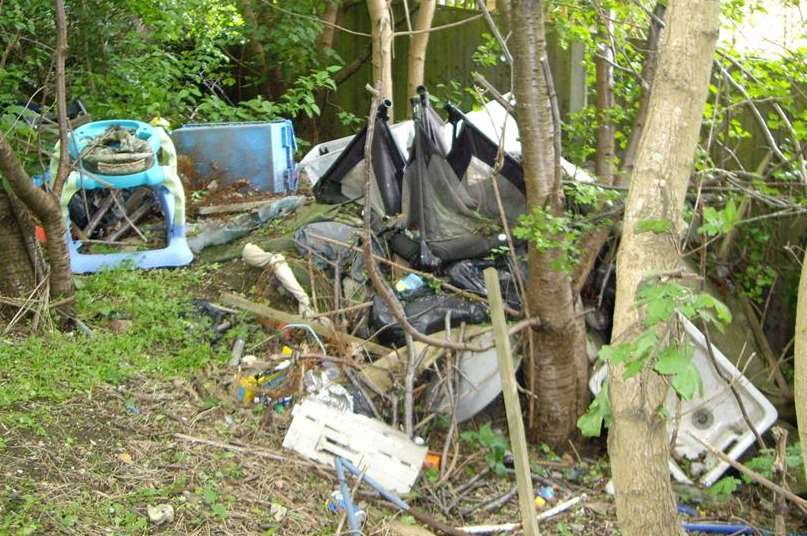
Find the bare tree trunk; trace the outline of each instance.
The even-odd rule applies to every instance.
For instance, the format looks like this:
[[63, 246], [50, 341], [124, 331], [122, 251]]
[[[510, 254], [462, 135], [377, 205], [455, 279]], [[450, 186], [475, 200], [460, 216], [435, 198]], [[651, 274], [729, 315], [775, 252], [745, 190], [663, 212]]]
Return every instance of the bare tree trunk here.
[[262, 96], [271, 100], [273, 97], [273, 90], [271, 80], [271, 73], [262, 44], [258, 37], [261, 24], [258, 15], [254, 9], [252, 0], [240, 0], [238, 4], [246, 26], [247, 32], [247, 37], [246, 48], [251, 56], [250, 63], [254, 65], [260, 80], [259, 79]]
[[[426, 32], [413, 35], [410, 43], [408, 59], [408, 72], [407, 95], [409, 97], [416, 95], [416, 88], [424, 84], [424, 75], [426, 55], [430, 33]], [[415, 20], [414, 30], [430, 30], [436, 6], [436, 0], [421, 0], [419, 8]]]
[[[617, 290], [612, 341], [629, 340], [637, 330], [643, 313], [634, 306], [638, 287], [648, 275], [679, 269], [681, 262], [670, 234], [637, 233], [637, 223], [647, 219], [665, 219], [672, 222], [675, 240], [684, 233], [682, 211], [700, 130], [719, 25], [719, 0], [670, 0], [667, 23], [661, 34], [657, 70], [649, 103], [646, 130], [639, 143], [624, 216], [621, 242], [617, 257]], [[666, 400], [667, 383], [649, 367], [630, 379], [624, 379], [622, 366], [612, 364], [609, 368], [609, 394], [614, 420], [608, 440], [612, 473], [616, 489], [617, 514], [622, 534], [626, 536], [661, 536], [683, 534], [677, 519], [668, 470], [669, 450], [665, 419], [657, 412]]]
[[[569, 275], [553, 268], [553, 262], [560, 254], [557, 250], [539, 251], [531, 242], [528, 254], [528, 302], [531, 313], [542, 319], [542, 325], [535, 333], [534, 353], [529, 373], [534, 379], [537, 415], [531, 434], [556, 447], [566, 447], [568, 439], [576, 432], [576, 419], [584, 409], [587, 397], [578, 380], [583, 356], [586, 348], [583, 320], [577, 313]], [[514, 61], [514, 85], [528, 203], [529, 207], [543, 207], [557, 215], [563, 210], [560, 185], [556, 183], [551, 104], [541, 64], [546, 54], [543, 2], [535, 0], [514, 0], [509, 7], [512, 28], [511, 51]]]
[[660, 21], [664, 19], [666, 7], [659, 1], [653, 12], [654, 16], [651, 20], [645, 45], [646, 55], [641, 73], [642, 85], [638, 111], [634, 121], [628, 144], [622, 159], [621, 170], [616, 179], [616, 186], [627, 186], [633, 169], [638, 146], [647, 118], [649, 103], [657, 61], [657, 51], [661, 25]]
[[[596, 106], [598, 127], [596, 141], [595, 173], [600, 183], [609, 186], [614, 183], [615, 153], [615, 130], [610, 114], [613, 103], [613, 51], [610, 45], [610, 36], [613, 30], [612, 11], [607, 11], [604, 20], [600, 21], [598, 37], [601, 43], [600, 54], [596, 59]], [[602, 225], [583, 238], [580, 249], [583, 253], [579, 263], [575, 266], [572, 277], [575, 296], [581, 291], [596, 262], [599, 253], [610, 235], [611, 225]]]
[[595, 173], [600, 181], [608, 185], [613, 184], [615, 147], [614, 127], [610, 115], [613, 104], [613, 51], [609, 43], [613, 27], [612, 12], [608, 11], [605, 15], [606, 20], [600, 22], [599, 39], [601, 43], [600, 54], [596, 59], [596, 106], [598, 126], [597, 133], [597, 144], [595, 164]]
[[[380, 91], [382, 98], [392, 100], [393, 96], [392, 67], [392, 48], [393, 30], [390, 15], [390, 8], [387, 0], [367, 0], [372, 31], [372, 58], [373, 84], [380, 81], [381, 85]], [[391, 110], [390, 117], [394, 117]]]
[[[3, 267], [0, 273], [0, 296], [9, 297], [24, 297], [35, 287], [35, 282], [33, 265], [29, 257], [26, 245], [26, 238], [15, 216], [10, 197], [0, 183], [0, 249], [3, 253]], [[0, 304], [0, 314], [3, 308]]]
[[319, 40], [319, 44], [321, 51], [325, 51], [334, 47], [333, 46], [335, 31], [333, 24], [336, 23], [341, 5], [341, 1], [332, 1], [327, 4], [320, 18], [323, 22], [323, 28]]
[[55, 0], [57, 40], [55, 52], [57, 112], [60, 143], [60, 159], [53, 185], [53, 192], [58, 197], [62, 190], [65, 181], [70, 171], [70, 161], [68, 153], [68, 123], [66, 101], [66, 87], [65, 62], [67, 51], [67, 41], [66, 18], [63, 0]]
[[50, 267], [50, 297], [69, 296], [73, 294], [73, 283], [65, 239], [66, 232], [58, 201], [55, 196], [35, 187], [33, 183], [20, 164], [2, 132], [0, 132], [0, 174], [6, 179], [17, 196], [42, 224], [48, 237], [47, 244], [48, 259]]
[[[653, 76], [656, 64], [656, 52], [661, 26], [660, 22], [664, 16], [665, 7], [659, 3], [654, 10], [654, 16], [651, 20], [645, 45], [646, 55], [641, 74], [642, 88], [638, 112], [633, 124], [627, 148], [623, 156], [620, 170], [615, 176], [613, 167], [596, 170], [602, 184], [626, 187], [629, 183], [629, 178], [633, 169], [638, 143], [644, 130], [644, 125], [646, 120]], [[598, 255], [611, 233], [611, 227], [600, 227], [582, 239], [580, 249], [584, 254], [575, 268], [573, 274], [574, 290], [578, 294], [585, 285], [591, 271], [594, 267]], [[598, 130], [598, 162], [599, 155], [607, 152], [611, 154], [612, 159], [615, 152], [612, 138], [610, 148], [604, 146], [600, 149], [600, 134]], [[600, 110], [600, 70], [607, 62], [600, 61], [597, 65], [598, 83], [598, 110]], [[613, 105], [613, 93], [611, 93], [609, 106]]]
[[[794, 388], [795, 405], [798, 423], [798, 429], [803, 459], [807, 461], [807, 250], [802, 265], [802, 271], [799, 285], [795, 331], [794, 350], [794, 365], [795, 369]], [[807, 476], [807, 464], [805, 464], [805, 473]]]

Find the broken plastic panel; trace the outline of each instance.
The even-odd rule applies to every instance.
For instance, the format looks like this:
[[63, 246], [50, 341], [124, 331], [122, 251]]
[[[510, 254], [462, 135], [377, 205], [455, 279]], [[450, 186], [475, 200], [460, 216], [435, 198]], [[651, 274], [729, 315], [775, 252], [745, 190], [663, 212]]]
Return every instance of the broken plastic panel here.
[[[754, 433], [748, 426], [728, 384], [721, 375], [732, 382], [742, 401], [751, 422], [758, 433], [762, 434], [773, 425], [777, 418], [777, 413], [774, 407], [758, 389], [712, 344], [712, 349], [720, 374], [716, 370], [710, 358], [706, 340], [702, 332], [686, 319], [681, 318], [687, 334], [695, 347], [693, 363], [699, 371], [703, 384], [703, 395], [688, 401], [681, 401], [679, 422], [674, 451], [677, 456], [691, 461], [688, 473], [680, 465], [670, 460], [670, 470], [676, 480], [686, 483], [697, 481], [708, 488], [729, 468], [729, 464], [710, 454], [691, 434], [721, 451], [736, 461], [755, 441]], [[673, 434], [677, 404], [675, 395], [671, 392], [666, 403], [666, 408], [669, 415], [668, 432]], [[590, 378], [589, 387], [597, 395], [607, 375], [607, 367], [602, 367]]]

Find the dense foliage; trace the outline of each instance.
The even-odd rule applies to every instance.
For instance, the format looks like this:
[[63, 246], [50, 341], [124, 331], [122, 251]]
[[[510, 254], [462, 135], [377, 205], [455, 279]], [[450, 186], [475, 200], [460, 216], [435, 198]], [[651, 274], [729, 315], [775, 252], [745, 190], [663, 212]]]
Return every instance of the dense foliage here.
[[[315, 46], [323, 27], [317, 18], [326, 3], [322, 0], [295, 2], [277, 12], [272, 2], [238, 3], [232, 0], [128, 0], [124, 1], [82, 0], [66, 5], [68, 22], [67, 99], [81, 101], [95, 118], [162, 116], [174, 124], [189, 121], [264, 120], [280, 117], [314, 117], [320, 113], [316, 96], [322, 88], [336, 89], [331, 75], [340, 69], [341, 59]], [[5, 0], [0, 19], [0, 110], [5, 110], [1, 125], [15, 133], [22, 149], [29, 149], [37, 134], [17, 117], [24, 105], [51, 115], [54, 91], [53, 48], [56, 40], [52, 0]], [[303, 16], [290, 16], [288, 9]]]

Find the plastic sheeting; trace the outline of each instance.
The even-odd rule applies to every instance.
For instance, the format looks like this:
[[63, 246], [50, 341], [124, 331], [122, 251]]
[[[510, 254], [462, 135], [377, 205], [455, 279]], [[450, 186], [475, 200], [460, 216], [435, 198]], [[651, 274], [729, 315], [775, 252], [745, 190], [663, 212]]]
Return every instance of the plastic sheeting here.
[[270, 221], [283, 216], [294, 211], [305, 202], [305, 196], [288, 196], [276, 200], [261, 207], [256, 213], [242, 214], [235, 217], [228, 221], [217, 221], [207, 222], [201, 227], [196, 235], [187, 240], [192, 252], [197, 253], [210, 246], [226, 244], [248, 234], [262, 225]]
[[511, 224], [515, 223], [519, 215], [526, 213], [526, 197], [523, 171], [519, 162], [512, 156], [504, 151], [500, 172], [495, 172], [499, 150], [499, 145], [478, 128], [458, 109], [449, 103], [446, 108], [453, 128], [451, 151], [447, 154], [447, 159], [455, 173], [463, 182], [477, 205], [477, 210], [486, 217], [500, 219], [500, 212], [496, 199], [495, 187], [498, 189], [505, 215]]
[[[487, 293], [483, 272], [487, 267], [496, 267], [503, 296], [507, 304], [514, 309], [520, 309], [521, 305], [516, 278], [509, 267], [501, 268], [495, 261], [483, 259], [469, 259], [456, 262], [449, 266], [446, 271], [449, 283], [460, 288], [485, 297]], [[522, 266], [522, 274], [526, 274], [526, 266]]]
[[[330, 269], [337, 261], [341, 265], [343, 273], [347, 273], [355, 281], [363, 284], [367, 279], [361, 253], [349, 247], [358, 245], [362, 230], [356, 227], [332, 221], [326, 221], [309, 224], [302, 227], [294, 234], [294, 244], [299, 253], [303, 256], [311, 256], [313, 263], [321, 269]], [[327, 239], [335, 240], [348, 245], [342, 245], [328, 241]]]

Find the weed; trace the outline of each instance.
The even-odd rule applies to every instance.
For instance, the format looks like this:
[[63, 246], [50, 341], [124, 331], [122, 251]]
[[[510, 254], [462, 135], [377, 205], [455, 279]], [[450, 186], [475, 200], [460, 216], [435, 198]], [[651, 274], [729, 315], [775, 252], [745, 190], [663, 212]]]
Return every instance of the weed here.
[[[128, 269], [118, 269], [81, 277], [75, 299], [77, 315], [94, 329], [94, 337], [86, 337], [72, 333], [54, 332], [14, 341], [0, 341], [0, 409], [4, 414], [0, 420], [9, 427], [28, 429], [40, 435], [45, 434], [48, 416], [46, 409], [30, 410], [31, 403], [37, 401], [55, 403], [89, 391], [100, 383], [117, 384], [136, 374], [144, 373], [168, 378], [182, 376], [218, 358], [225, 359], [207, 341], [209, 322], [195, 311], [189, 289], [201, 283], [202, 272], [189, 270], [165, 271], [147, 271]], [[127, 319], [132, 322], [126, 331], [117, 334], [108, 328], [108, 322], [114, 319]]]
[[485, 460], [498, 476], [503, 476], [506, 474], [506, 468], [504, 464], [504, 458], [505, 454], [509, 448], [508, 442], [500, 432], [493, 431], [489, 423], [487, 423], [480, 428], [478, 432], [470, 431], [466, 431], [461, 434], [461, 439], [469, 443], [473, 446], [486, 448], [488, 451]]

